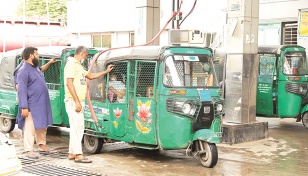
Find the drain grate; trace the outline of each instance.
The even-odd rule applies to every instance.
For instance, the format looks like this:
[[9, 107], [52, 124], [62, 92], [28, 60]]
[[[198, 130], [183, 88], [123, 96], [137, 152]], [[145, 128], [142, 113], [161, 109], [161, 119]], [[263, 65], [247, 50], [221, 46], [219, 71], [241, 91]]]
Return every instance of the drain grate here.
[[27, 173], [42, 176], [103, 176], [100, 174], [98, 174], [81, 170], [79, 170], [68, 168], [50, 164], [45, 163], [37, 162], [36, 161], [24, 158], [21, 158], [22, 166], [22, 171], [25, 173]]
[[38, 162], [38, 160], [36, 159], [32, 159], [24, 157], [19, 157], [19, 159], [20, 159], [23, 166], [26, 165], [32, 164]]

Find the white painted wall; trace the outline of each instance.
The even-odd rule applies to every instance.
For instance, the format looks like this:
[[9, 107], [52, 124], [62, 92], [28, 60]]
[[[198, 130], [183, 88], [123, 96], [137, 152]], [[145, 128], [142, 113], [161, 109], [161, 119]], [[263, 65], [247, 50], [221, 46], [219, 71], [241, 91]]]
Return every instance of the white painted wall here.
[[112, 42], [111, 47], [123, 47], [128, 46], [130, 45], [129, 32], [115, 32], [112, 34], [112, 38], [111, 40]]
[[298, 17], [298, 11], [299, 9], [308, 8], [308, 0], [260, 0], [260, 7], [259, 16], [260, 22], [278, 22], [293, 21], [297, 21]]
[[134, 0], [81, 0], [75, 1], [68, 1], [68, 30], [73, 33], [98, 32], [123, 31], [131, 31], [134, 29], [136, 22], [135, 5]]
[[76, 34], [72, 34], [70, 37], [70, 42], [72, 47], [73, 46], [83, 45], [87, 47], [92, 47], [92, 39], [91, 34], [79, 34], [81, 35]]

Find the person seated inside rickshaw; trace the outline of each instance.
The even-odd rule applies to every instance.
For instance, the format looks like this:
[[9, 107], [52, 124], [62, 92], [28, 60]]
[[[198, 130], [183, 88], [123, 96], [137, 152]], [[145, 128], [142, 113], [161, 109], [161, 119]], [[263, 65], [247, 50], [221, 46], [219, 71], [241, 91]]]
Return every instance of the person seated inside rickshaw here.
[[117, 76], [115, 74], [111, 74], [109, 78], [108, 96], [108, 98], [111, 102], [115, 102], [124, 103], [125, 101], [126, 88], [125, 84], [121, 81], [117, 81]]

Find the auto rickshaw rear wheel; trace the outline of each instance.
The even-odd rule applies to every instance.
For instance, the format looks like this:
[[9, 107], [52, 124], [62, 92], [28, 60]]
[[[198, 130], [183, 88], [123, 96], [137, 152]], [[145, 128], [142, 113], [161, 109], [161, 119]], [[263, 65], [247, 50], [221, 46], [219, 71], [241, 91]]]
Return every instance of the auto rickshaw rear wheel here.
[[100, 153], [101, 149], [102, 151], [103, 143], [103, 138], [98, 138], [94, 136], [85, 134], [84, 137], [84, 145], [87, 152], [92, 154], [96, 154]]
[[306, 111], [302, 117], [302, 122], [305, 127], [308, 128], [308, 111], [307, 113]]
[[205, 141], [200, 141], [199, 144], [203, 147], [199, 146], [199, 149], [203, 149], [202, 148], [204, 149], [199, 151], [199, 156], [201, 164], [206, 167], [210, 168], [214, 167], [217, 163], [218, 159], [218, 153], [217, 148], [215, 143], [209, 143]]
[[16, 121], [15, 119], [6, 118], [4, 117], [0, 117], [0, 130], [3, 132], [8, 133], [14, 130]]

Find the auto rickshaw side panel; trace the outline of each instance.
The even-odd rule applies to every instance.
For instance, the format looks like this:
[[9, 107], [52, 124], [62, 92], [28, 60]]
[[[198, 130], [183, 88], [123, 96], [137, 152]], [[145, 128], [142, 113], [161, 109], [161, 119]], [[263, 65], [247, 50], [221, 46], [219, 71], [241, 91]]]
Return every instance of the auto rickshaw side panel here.
[[15, 51], [11, 51], [15, 53], [9, 54], [2, 59], [0, 65], [0, 115], [4, 116], [5, 118], [16, 119], [17, 114], [18, 112], [18, 108], [17, 93], [15, 89], [15, 86], [13, 74], [17, 63], [16, 60], [21, 56], [17, 56], [18, 51], [14, 52]]

